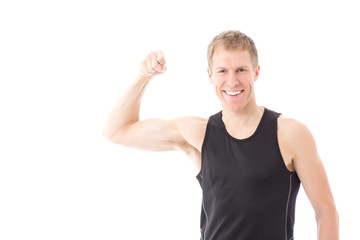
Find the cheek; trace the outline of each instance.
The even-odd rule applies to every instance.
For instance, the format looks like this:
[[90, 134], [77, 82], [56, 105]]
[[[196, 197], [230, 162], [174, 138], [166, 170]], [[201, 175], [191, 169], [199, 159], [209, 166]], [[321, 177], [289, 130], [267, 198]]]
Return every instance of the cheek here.
[[247, 82], [247, 86], [251, 89], [252, 89], [254, 85], [253, 82], [253, 80], [252, 82], [251, 80]]
[[242, 82], [245, 84], [243, 85], [252, 86], [254, 82], [254, 78], [251, 77], [253, 76], [247, 76], [245, 77], [244, 75], [244, 79], [243, 77]]
[[215, 77], [217, 78], [213, 78], [213, 84], [218, 87], [221, 87], [226, 81], [224, 77]]

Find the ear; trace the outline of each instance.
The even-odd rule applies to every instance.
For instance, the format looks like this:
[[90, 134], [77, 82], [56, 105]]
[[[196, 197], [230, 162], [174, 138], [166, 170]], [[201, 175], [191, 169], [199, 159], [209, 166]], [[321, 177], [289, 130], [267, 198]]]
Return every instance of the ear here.
[[260, 65], [258, 65], [255, 70], [255, 73], [254, 82], [257, 81], [258, 77], [259, 77]]
[[208, 68], [207, 70], [209, 78], [210, 83], [213, 84], [212, 75], [212, 73], [210, 69]]

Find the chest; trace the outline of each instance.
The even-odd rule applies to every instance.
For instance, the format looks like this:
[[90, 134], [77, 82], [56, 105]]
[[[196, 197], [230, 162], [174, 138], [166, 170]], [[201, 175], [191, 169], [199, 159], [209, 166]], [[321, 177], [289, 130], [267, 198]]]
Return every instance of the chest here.
[[[226, 139], [222, 139], [226, 144], [213, 144], [212, 148], [217, 149], [217, 153], [215, 150], [213, 154], [217, 154], [220, 159], [224, 158], [224, 155], [222, 155], [223, 149], [228, 150], [229, 153], [232, 154], [233, 159], [250, 159], [246, 156], [261, 154], [259, 155], [266, 155], [266, 150], [261, 146], [256, 147], [256, 153], [252, 153], [249, 149], [253, 149], [255, 147], [248, 148], [244, 145], [238, 144], [240, 145], [234, 144], [230, 141]], [[275, 134], [276, 134], [276, 138], [274, 139], [275, 143], [272, 147], [279, 150], [280, 156], [280, 160], [287, 170], [294, 173], [295, 169], [293, 163], [293, 153], [291, 149], [287, 143], [283, 134], [283, 130], [281, 124], [281, 117], [278, 120], [278, 129]], [[241, 139], [245, 139], [254, 134], [254, 130], [248, 130], [248, 132], [243, 131], [240, 137], [235, 137]], [[262, 167], [266, 161], [264, 161], [261, 163], [254, 161], [247, 164], [249, 164], [256, 168], [260, 168], [261, 165]], [[198, 171], [202, 170], [201, 169], [202, 161], [200, 154], [197, 157], [198, 167]], [[239, 164], [243, 164], [247, 162], [247, 160], [241, 160]], [[205, 136], [205, 127], [203, 136]], [[247, 145], [251, 147], [251, 144]], [[260, 157], [256, 158], [260, 160]], [[231, 163], [229, 164], [234, 164], [235, 162]]]
[[221, 139], [216, 139], [217, 141], [210, 141], [203, 155], [203, 159], [205, 162], [204, 167], [215, 176], [222, 177], [239, 177], [248, 178], [252, 177], [256, 178], [261, 177], [266, 177], [277, 173], [278, 170], [281, 165], [281, 156], [276, 150], [276, 146], [270, 142], [266, 144], [259, 143], [255, 140], [244, 143], [240, 143], [232, 141], [225, 137], [222, 142], [217, 140]]
[[209, 132], [206, 144], [203, 149], [202, 158], [203, 163], [202, 165], [204, 177], [211, 179], [214, 183], [226, 185], [226, 181], [233, 182], [246, 182], [254, 185], [254, 187], [259, 183], [266, 184], [276, 180], [279, 175], [288, 175], [289, 171], [293, 171], [291, 150], [287, 146], [281, 134], [278, 134], [276, 119], [263, 123], [261, 128], [257, 129], [253, 135], [245, 139], [236, 139], [227, 132], [224, 126], [219, 127], [215, 125]]

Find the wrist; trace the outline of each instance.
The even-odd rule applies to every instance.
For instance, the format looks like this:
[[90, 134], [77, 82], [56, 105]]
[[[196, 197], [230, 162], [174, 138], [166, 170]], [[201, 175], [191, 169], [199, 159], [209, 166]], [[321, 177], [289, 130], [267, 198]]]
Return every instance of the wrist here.
[[141, 72], [140, 71], [136, 77], [136, 81], [147, 82], [151, 80], [154, 76], [155, 75], [149, 75], [147, 76], [145, 75]]

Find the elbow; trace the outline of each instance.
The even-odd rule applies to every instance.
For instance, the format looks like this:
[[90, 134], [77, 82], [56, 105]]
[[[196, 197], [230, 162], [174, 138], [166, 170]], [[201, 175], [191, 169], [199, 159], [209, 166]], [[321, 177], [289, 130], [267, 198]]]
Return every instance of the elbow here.
[[106, 137], [106, 139], [111, 141], [111, 139], [112, 139], [114, 135], [114, 131], [109, 130], [111, 129], [105, 128], [104, 127], [102, 134], [105, 139]]
[[333, 208], [328, 208], [323, 210], [318, 213], [316, 213], [316, 219], [317, 223], [319, 223], [324, 219], [331, 219], [338, 224], [339, 224], [339, 215], [335, 207], [331, 207]]
[[339, 216], [337, 211], [334, 207], [333, 209], [329, 209], [320, 214], [316, 216], [317, 223], [318, 239], [324, 239], [339, 240], [339, 227], [340, 229]]
[[104, 138], [108, 140], [113, 143], [122, 145], [126, 145], [126, 141], [124, 132], [122, 131], [109, 131], [108, 129], [104, 129], [102, 134]]

